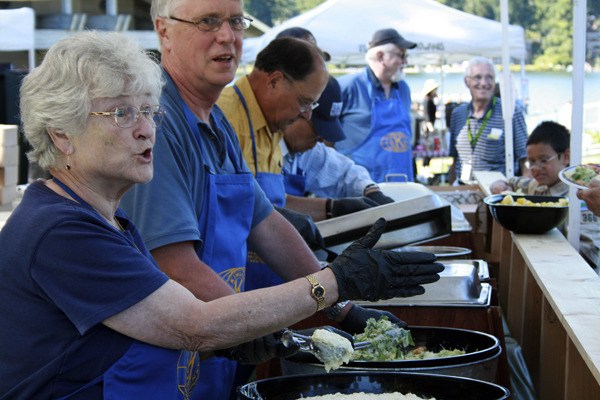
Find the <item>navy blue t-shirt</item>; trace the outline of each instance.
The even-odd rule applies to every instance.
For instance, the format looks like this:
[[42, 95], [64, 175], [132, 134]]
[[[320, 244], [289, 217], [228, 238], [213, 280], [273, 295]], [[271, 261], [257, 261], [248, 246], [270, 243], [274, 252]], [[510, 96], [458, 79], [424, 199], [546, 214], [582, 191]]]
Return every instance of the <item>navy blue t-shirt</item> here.
[[[169, 278], [158, 269], [135, 228], [119, 209], [117, 215], [126, 232], [121, 232], [113, 227], [92, 209], [58, 195], [39, 181], [28, 187], [21, 202], [0, 232], [0, 399], [54, 398], [70, 393], [101, 375], [124, 354], [133, 340], [108, 328], [100, 322], [141, 301], [165, 283]], [[79, 395], [83, 398], [101, 398], [101, 385]]]

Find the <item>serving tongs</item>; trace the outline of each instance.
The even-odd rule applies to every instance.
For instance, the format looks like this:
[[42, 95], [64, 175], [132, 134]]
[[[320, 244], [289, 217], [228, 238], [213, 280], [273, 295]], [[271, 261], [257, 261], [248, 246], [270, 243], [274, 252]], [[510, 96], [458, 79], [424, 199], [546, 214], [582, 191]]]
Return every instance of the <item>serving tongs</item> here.
[[[287, 348], [294, 344], [298, 345], [300, 351], [310, 353], [314, 355], [318, 354], [320, 350], [315, 344], [311, 337], [294, 332], [290, 330], [285, 330], [282, 334], [281, 339], [283, 343]], [[364, 341], [362, 342], [354, 342], [353, 345], [354, 350], [362, 349], [371, 346], [371, 341]]]

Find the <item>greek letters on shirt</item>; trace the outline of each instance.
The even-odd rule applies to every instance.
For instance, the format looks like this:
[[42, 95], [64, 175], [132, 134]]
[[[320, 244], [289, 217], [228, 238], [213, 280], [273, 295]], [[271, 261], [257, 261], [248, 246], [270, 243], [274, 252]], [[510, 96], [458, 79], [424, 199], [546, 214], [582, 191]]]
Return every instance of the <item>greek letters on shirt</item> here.
[[395, 153], [400, 153], [409, 151], [410, 141], [410, 137], [406, 134], [402, 132], [391, 132], [383, 136], [380, 140], [380, 146], [382, 150]]

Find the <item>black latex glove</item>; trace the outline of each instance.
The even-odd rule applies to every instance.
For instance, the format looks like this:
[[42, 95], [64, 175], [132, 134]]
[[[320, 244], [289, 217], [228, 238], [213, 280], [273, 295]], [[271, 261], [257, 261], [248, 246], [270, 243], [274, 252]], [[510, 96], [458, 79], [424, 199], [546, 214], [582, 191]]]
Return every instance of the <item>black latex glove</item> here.
[[324, 242], [322, 237], [312, 218], [308, 215], [300, 213], [287, 209], [275, 206], [274, 208], [291, 223], [300, 234], [306, 243], [312, 248], [324, 248]]
[[281, 338], [282, 330], [276, 332], [236, 346], [229, 348], [215, 351], [215, 355], [233, 360], [243, 364], [251, 364], [256, 365], [277, 357], [288, 357], [296, 354], [299, 350], [299, 346], [295, 345], [287, 347], [282, 343]]
[[378, 320], [383, 316], [387, 316], [389, 321], [401, 328], [407, 327], [407, 323], [401, 320], [391, 313], [387, 311], [362, 307], [354, 304], [343, 321], [339, 322], [340, 327], [345, 331], [351, 334], [363, 333], [366, 327], [367, 320], [371, 318]]
[[323, 329], [339, 335], [349, 340], [352, 345], [354, 345], [354, 340], [353, 335], [349, 333], [331, 326], [322, 326], [318, 327], [315, 327], [302, 330], [295, 331], [295, 332], [309, 337], [313, 335], [314, 331], [318, 329]]
[[379, 206], [379, 204], [372, 200], [366, 197], [347, 197], [345, 198], [333, 199], [331, 207], [331, 213], [333, 217], [336, 217], [352, 213], [366, 209], [374, 207]]
[[371, 191], [367, 194], [365, 194], [365, 198], [366, 197], [381, 205], [392, 203], [394, 202], [394, 200], [384, 194], [379, 190], [375, 190]]
[[375, 301], [397, 297], [408, 297], [423, 294], [426, 290], [420, 285], [435, 282], [440, 278], [438, 274], [445, 269], [443, 265], [435, 262], [436, 258], [435, 254], [424, 252], [400, 252], [384, 250], [373, 250], [372, 248], [379, 239], [385, 228], [386, 219], [380, 218], [363, 238], [356, 241], [342, 252], [328, 267], [332, 269], [338, 284], [339, 297], [337, 301], [350, 300], [359, 300]]

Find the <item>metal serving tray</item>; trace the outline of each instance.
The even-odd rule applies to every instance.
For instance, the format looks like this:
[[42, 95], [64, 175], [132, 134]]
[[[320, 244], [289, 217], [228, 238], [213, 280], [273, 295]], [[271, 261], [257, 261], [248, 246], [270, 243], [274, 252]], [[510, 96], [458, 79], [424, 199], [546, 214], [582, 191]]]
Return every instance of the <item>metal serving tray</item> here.
[[424, 285], [425, 294], [406, 298], [396, 298], [374, 302], [355, 302], [364, 305], [417, 306], [456, 306], [461, 307], [482, 306], [486, 307], [490, 305], [491, 297], [491, 285], [484, 281], [489, 281], [489, 270], [487, 262], [480, 260], [450, 260], [443, 262], [445, 269], [440, 275], [440, 281]]
[[382, 217], [387, 220], [385, 232], [374, 247], [387, 249], [419, 243], [446, 236], [452, 233], [450, 205], [446, 204], [436, 195], [428, 190], [407, 191], [403, 200], [361, 211], [347, 215], [316, 222], [318, 228], [324, 240], [326, 246], [331, 250], [339, 253], [353, 242], [363, 236], [377, 219]]

